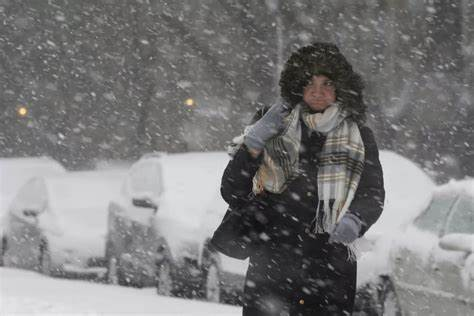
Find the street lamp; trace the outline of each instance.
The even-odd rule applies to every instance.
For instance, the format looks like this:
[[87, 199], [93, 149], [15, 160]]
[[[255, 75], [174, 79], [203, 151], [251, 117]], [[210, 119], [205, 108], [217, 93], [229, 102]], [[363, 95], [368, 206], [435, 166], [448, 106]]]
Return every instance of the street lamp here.
[[196, 104], [194, 100], [195, 99], [189, 98], [185, 100], [185, 105], [189, 107], [194, 107]]
[[24, 106], [20, 106], [17, 110], [17, 114], [21, 117], [26, 117], [28, 113], [28, 109]]

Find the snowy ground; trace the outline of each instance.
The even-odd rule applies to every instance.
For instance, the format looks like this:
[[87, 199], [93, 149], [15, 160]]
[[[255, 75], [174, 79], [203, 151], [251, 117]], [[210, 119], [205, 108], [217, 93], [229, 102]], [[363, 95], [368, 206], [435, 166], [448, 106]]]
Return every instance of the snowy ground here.
[[153, 289], [138, 289], [87, 282], [88, 281], [58, 279], [46, 277], [35, 272], [6, 268], [0, 268], [0, 315], [27, 314], [49, 314], [62, 315], [66, 314], [83, 315], [115, 315], [119, 314], [124, 315], [128, 314], [139, 315], [153, 314], [157, 315], [241, 315], [241, 307], [208, 303], [200, 301], [158, 296]]

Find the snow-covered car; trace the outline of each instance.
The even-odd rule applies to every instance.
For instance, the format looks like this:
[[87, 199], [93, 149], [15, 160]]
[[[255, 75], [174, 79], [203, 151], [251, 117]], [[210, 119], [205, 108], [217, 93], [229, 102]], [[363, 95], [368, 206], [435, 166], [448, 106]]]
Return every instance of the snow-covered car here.
[[[396, 174], [401, 168], [388, 170], [397, 165], [383, 164], [387, 180], [399, 188], [386, 186], [387, 194], [386, 207], [383, 216], [367, 234], [368, 248], [361, 256], [358, 263], [358, 292], [356, 302], [356, 315], [474, 315], [474, 180], [454, 182], [436, 188], [429, 192], [431, 184], [419, 171], [413, 170], [407, 174]], [[425, 197], [429, 197], [425, 206], [421, 207]], [[393, 160], [395, 153], [390, 156], [384, 157]]]
[[107, 205], [114, 195], [118, 195], [126, 170], [96, 171], [79, 172], [71, 172], [55, 176], [34, 177], [25, 183], [19, 190], [12, 202], [5, 219], [5, 229], [2, 235], [2, 259], [5, 266], [36, 270], [48, 275], [87, 277], [99, 277], [105, 273], [104, 261], [105, 251], [105, 241], [107, 218]]
[[[65, 168], [58, 162], [48, 157], [23, 157], [19, 158], [0, 158], [0, 236], [3, 236], [4, 225], [6, 220], [6, 216], [9, 207], [19, 188], [28, 180], [33, 177], [38, 176], [55, 175], [62, 174], [66, 172]], [[0, 266], [3, 266], [3, 254], [5, 250], [3, 247], [4, 241], [0, 239]]]
[[200, 292], [209, 301], [219, 301], [221, 297], [221, 285], [226, 266], [239, 270], [240, 262], [230, 262], [208, 248], [208, 242], [218, 222], [223, 216], [227, 208], [219, 193], [221, 175], [229, 159], [227, 153], [217, 152], [215, 153], [194, 153], [145, 156], [132, 166], [124, 183], [121, 195], [110, 203], [109, 208], [107, 247], [108, 279], [110, 283], [126, 284], [138, 286], [156, 286], [158, 293], [168, 295], [172, 294], [193, 295]]

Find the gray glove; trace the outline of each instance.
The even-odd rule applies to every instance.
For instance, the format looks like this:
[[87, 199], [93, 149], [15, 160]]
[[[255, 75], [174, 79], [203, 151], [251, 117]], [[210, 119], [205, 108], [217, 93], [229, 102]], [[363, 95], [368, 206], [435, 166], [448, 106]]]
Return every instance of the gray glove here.
[[279, 101], [273, 105], [265, 114], [265, 115], [254, 124], [250, 128], [244, 139], [244, 143], [248, 148], [256, 150], [262, 150], [268, 140], [272, 138], [282, 131], [284, 127], [284, 123], [283, 119], [287, 116], [290, 111], [290, 107], [283, 101]]
[[358, 238], [361, 230], [362, 222], [358, 217], [353, 214], [346, 212], [342, 217], [334, 229], [329, 238], [329, 243], [341, 243], [346, 245], [352, 242]]

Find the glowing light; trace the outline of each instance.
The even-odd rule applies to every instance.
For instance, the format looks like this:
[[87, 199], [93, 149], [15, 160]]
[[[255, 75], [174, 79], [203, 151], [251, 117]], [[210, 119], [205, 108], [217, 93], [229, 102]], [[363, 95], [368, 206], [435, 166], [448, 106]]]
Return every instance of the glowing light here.
[[189, 98], [185, 100], [185, 105], [191, 107], [195, 106], [196, 105], [194, 99], [190, 98]]
[[27, 115], [28, 113], [28, 111], [26, 107], [22, 106], [18, 108], [17, 112], [19, 116], [23, 117]]

